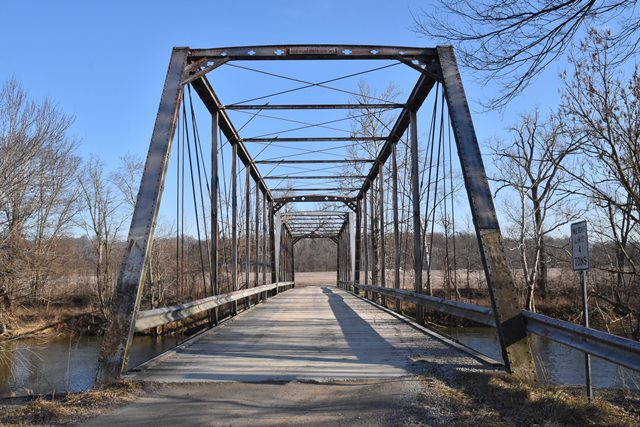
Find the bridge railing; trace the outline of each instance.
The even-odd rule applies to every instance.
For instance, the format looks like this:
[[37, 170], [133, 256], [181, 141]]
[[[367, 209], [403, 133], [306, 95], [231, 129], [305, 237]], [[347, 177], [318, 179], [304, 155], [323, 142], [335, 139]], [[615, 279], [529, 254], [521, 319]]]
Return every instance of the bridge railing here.
[[[525, 310], [522, 311], [528, 333], [542, 336], [559, 343], [610, 362], [640, 372], [640, 342], [635, 341], [554, 318]], [[469, 320], [487, 326], [495, 327], [495, 320], [492, 308], [454, 301], [422, 294], [406, 290], [383, 287], [373, 285], [339, 281], [338, 286], [352, 292], [357, 289], [395, 298], [399, 300], [409, 302], [421, 307]]]
[[255, 295], [277, 289], [288, 289], [294, 285], [294, 282], [278, 282], [218, 295], [171, 306], [142, 311], [138, 313], [135, 319], [135, 331], [138, 332], [177, 321], [186, 319], [202, 312], [214, 309], [223, 305]]

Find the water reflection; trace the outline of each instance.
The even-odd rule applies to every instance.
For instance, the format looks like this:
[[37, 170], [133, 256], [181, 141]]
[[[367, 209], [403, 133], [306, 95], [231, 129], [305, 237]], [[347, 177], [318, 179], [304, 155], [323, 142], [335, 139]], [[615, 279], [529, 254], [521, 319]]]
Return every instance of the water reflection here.
[[[36, 338], [0, 343], [0, 397], [84, 391], [91, 387], [96, 367], [101, 338], [86, 336], [71, 336], [73, 337]], [[177, 345], [183, 340], [183, 335], [161, 337], [135, 336], [130, 352], [130, 366], [135, 366]]]
[[[100, 338], [81, 336], [41, 339], [29, 339], [0, 343], [0, 397], [82, 391], [91, 388], [96, 367]], [[578, 385], [584, 384], [584, 359], [582, 353], [542, 337], [533, 336], [532, 341], [537, 369], [543, 379], [550, 383]], [[640, 374], [614, 365], [598, 358], [592, 358], [592, 377], [594, 387], [620, 388], [624, 387], [640, 390]], [[497, 360], [502, 360], [497, 337], [493, 328], [443, 328], [443, 332], [468, 346]], [[185, 339], [185, 335], [160, 337], [136, 336], [131, 348], [129, 365], [133, 367], [175, 346]]]
[[[571, 385], [583, 385], [585, 380], [584, 357], [583, 353], [543, 337], [534, 335], [530, 337], [537, 371], [541, 380], [554, 384]], [[627, 388], [640, 390], [640, 374], [625, 368], [620, 367], [599, 358], [592, 357], [592, 382], [594, 387], [603, 388]], [[494, 328], [466, 328], [443, 328], [442, 331], [462, 343], [476, 350], [497, 360], [502, 360], [498, 339]]]

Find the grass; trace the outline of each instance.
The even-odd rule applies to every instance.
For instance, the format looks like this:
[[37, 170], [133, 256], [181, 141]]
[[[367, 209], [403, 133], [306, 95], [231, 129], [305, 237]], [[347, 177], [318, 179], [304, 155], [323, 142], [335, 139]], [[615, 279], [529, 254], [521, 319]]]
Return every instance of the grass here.
[[597, 390], [596, 394], [600, 396], [590, 403], [583, 395], [585, 391], [563, 387], [553, 387], [524, 383], [505, 373], [473, 372], [457, 373], [455, 381], [448, 381], [435, 377], [422, 377], [423, 386], [429, 390], [436, 390], [441, 400], [440, 404], [448, 408], [450, 419], [447, 424], [453, 426], [535, 426], [640, 426], [640, 400], [637, 394], [624, 394], [620, 391]]
[[75, 306], [70, 304], [57, 306], [49, 309], [37, 306], [26, 307], [22, 306], [14, 309], [12, 316], [12, 324], [10, 328], [0, 340], [13, 340], [28, 336], [41, 335], [49, 336], [53, 335], [75, 333], [94, 334], [98, 332], [100, 326], [104, 321], [100, 314], [90, 306]]
[[13, 426], [48, 425], [58, 425], [74, 423], [90, 417], [96, 416], [123, 404], [133, 400], [142, 393], [142, 385], [136, 382], [128, 381], [120, 381], [105, 388], [79, 393], [67, 394], [61, 397], [40, 397], [30, 400], [23, 400], [21, 404], [16, 404], [14, 399], [13, 403], [3, 408], [0, 402], [0, 425]]

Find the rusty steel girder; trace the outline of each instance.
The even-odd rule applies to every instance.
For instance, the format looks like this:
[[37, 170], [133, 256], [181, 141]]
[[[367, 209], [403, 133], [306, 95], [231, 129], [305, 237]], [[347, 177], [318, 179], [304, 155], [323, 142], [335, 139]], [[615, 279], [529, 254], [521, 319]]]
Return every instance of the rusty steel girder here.
[[[231, 145], [236, 158], [243, 163], [264, 199], [263, 207], [269, 207], [268, 227], [272, 284], [284, 277], [294, 278], [292, 245], [302, 237], [311, 238], [321, 237], [306, 229], [296, 236], [282, 219], [279, 210], [288, 203], [311, 202], [331, 202], [345, 204], [352, 212], [336, 234], [334, 230], [324, 235], [339, 243], [338, 280], [360, 281], [360, 232], [362, 211], [366, 211], [366, 195], [399, 141], [411, 125], [412, 135], [412, 156], [417, 157], [417, 132], [416, 113], [436, 83], [443, 85], [483, 263], [504, 360], [508, 370], [529, 377], [533, 374], [533, 365], [520, 304], [515, 295], [515, 287], [507, 266], [495, 209], [462, 83], [452, 48], [448, 46], [432, 48], [358, 45], [272, 45], [203, 49], [175, 48], [172, 53], [134, 212], [114, 298], [112, 316], [101, 350], [96, 379], [97, 384], [107, 383], [118, 377], [125, 367], [142, 291], [144, 274], [146, 269], [180, 104], [185, 84], [191, 85], [215, 120], [214, 130], [220, 129]], [[279, 142], [302, 143], [318, 141], [359, 141], [366, 137], [248, 138], [243, 140], [227, 115], [227, 110], [258, 110], [266, 108], [276, 110], [392, 108], [401, 110], [388, 136], [368, 138], [385, 142], [374, 159], [361, 159], [362, 163], [372, 163], [362, 185], [355, 196], [320, 194], [311, 194], [274, 197], [265, 179], [283, 179], [285, 176], [263, 176], [245, 146], [245, 142]], [[327, 104], [275, 105], [268, 107], [257, 105], [222, 105], [206, 77], [207, 73], [229, 62], [257, 60], [396, 60], [418, 71], [420, 76], [406, 102], [383, 104]], [[421, 247], [416, 243], [417, 277], [421, 277]], [[414, 211], [414, 223], [419, 224], [422, 217], [418, 203]], [[301, 176], [297, 179], [326, 179], [326, 176]], [[412, 198], [419, 201], [416, 182]], [[217, 242], [212, 242], [212, 251], [217, 250]], [[211, 181], [217, 188], [217, 176]], [[418, 174], [414, 163], [413, 174]], [[212, 282], [212, 293], [217, 288]]]

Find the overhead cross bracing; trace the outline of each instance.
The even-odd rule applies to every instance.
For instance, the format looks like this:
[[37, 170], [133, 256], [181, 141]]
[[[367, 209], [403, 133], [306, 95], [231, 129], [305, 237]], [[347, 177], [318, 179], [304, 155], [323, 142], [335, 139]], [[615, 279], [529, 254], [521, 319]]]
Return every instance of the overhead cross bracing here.
[[[518, 307], [512, 303], [513, 285], [507, 269], [493, 202], [458, 69], [451, 47], [428, 48], [342, 45], [287, 45], [205, 49], [175, 48], [170, 62], [117, 287], [115, 313], [103, 345], [98, 379], [114, 378], [123, 367], [135, 322], [140, 318], [172, 321], [205, 309], [214, 325], [220, 315], [234, 315], [239, 308], [295, 283], [294, 244], [304, 238], [326, 238], [337, 242], [337, 279], [341, 283], [399, 286], [401, 252], [412, 273], [416, 292], [423, 293], [423, 275], [426, 270], [425, 288], [429, 291], [435, 231], [452, 238], [450, 255], [448, 239], [444, 260], [456, 260], [455, 217], [461, 203], [454, 190], [464, 187], [480, 250], [504, 358], [508, 369], [530, 371], [531, 358], [519, 350], [528, 341]], [[174, 200], [176, 253], [175, 278], [178, 288], [198, 287], [197, 303], [139, 312], [144, 282], [153, 282], [149, 259], [158, 216], [168, 199]], [[386, 283], [387, 249], [393, 257], [393, 283]], [[185, 263], [185, 250], [191, 247], [195, 255], [192, 267]], [[305, 208], [331, 215], [303, 214]], [[174, 198], [162, 196], [164, 187]], [[217, 312], [223, 304], [229, 312]], [[461, 166], [453, 168], [454, 156]], [[394, 245], [385, 246], [392, 235]]]
[[[293, 195], [303, 195], [307, 188], [356, 188], [360, 189], [376, 158], [376, 151], [386, 140], [388, 131], [382, 126], [378, 135], [360, 135], [354, 125], [358, 118], [366, 117], [372, 112], [384, 112], [389, 127], [401, 110], [408, 107], [403, 98], [411, 91], [410, 81], [415, 79], [416, 72], [390, 56], [377, 57], [370, 53], [376, 47], [370, 47], [367, 54], [357, 58], [353, 49], [351, 55], [343, 55], [340, 67], [326, 61], [301, 61], [298, 66], [290, 61], [264, 61], [259, 49], [254, 49], [255, 54], [228, 60], [207, 77], [216, 79], [215, 87], [222, 102], [221, 110], [235, 123], [250, 122], [241, 132], [242, 141], [276, 197], [283, 197], [288, 191]], [[370, 93], [362, 92], [357, 85], [365, 79], [374, 81], [383, 89], [374, 88]], [[344, 194], [343, 190], [308, 190], [310, 194], [331, 196]], [[398, 85], [397, 90], [389, 100], [383, 92], [386, 85], [393, 81]], [[357, 160], [350, 152], [366, 145], [371, 152]], [[399, 48], [393, 50], [395, 56], [404, 55], [422, 50]], [[353, 190], [349, 194], [354, 197], [359, 190]], [[331, 177], [324, 175], [328, 171], [333, 172]], [[239, 93], [237, 89], [252, 88]], [[401, 87], [403, 82], [407, 82], [407, 86]], [[285, 53], [278, 58], [284, 59]]]

